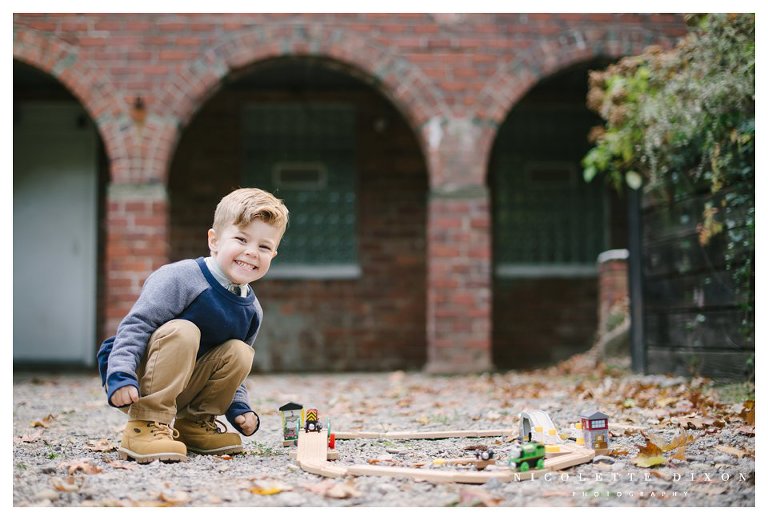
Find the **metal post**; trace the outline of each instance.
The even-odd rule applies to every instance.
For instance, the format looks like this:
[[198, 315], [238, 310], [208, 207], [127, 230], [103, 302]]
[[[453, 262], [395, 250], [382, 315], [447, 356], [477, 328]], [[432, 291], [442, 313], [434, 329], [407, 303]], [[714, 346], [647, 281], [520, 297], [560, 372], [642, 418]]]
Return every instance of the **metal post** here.
[[629, 253], [629, 267], [628, 272], [629, 280], [630, 312], [631, 323], [630, 330], [630, 346], [632, 362], [632, 370], [637, 373], [646, 374], [647, 365], [644, 332], [644, 321], [642, 283], [643, 270], [642, 265], [643, 260], [642, 249], [642, 222], [641, 207], [642, 187], [636, 189], [628, 188], [628, 197]]

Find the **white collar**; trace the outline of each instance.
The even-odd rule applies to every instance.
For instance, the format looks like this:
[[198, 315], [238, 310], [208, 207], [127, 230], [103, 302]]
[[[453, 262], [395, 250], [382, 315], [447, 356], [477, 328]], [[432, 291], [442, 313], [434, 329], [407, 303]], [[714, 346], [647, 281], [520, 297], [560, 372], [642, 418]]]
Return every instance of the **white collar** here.
[[215, 259], [209, 256], [205, 258], [206, 264], [214, 277], [223, 287], [227, 288], [231, 285], [238, 285], [240, 288], [240, 293], [242, 297], [247, 296], [249, 284], [235, 284], [227, 278]]

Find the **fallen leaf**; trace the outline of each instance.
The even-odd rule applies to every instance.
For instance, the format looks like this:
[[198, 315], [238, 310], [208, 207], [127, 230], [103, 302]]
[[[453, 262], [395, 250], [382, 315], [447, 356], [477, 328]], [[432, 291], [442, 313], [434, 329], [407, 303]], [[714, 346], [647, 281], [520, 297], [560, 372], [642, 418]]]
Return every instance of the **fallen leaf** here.
[[317, 484], [306, 486], [307, 489], [312, 492], [330, 498], [345, 499], [360, 496], [360, 492], [356, 490], [353, 484], [353, 481], [347, 481], [343, 483], [339, 483], [331, 480], [327, 480]]
[[110, 441], [106, 439], [100, 439], [96, 441], [88, 441], [87, 446], [91, 451], [106, 452], [112, 451], [116, 448], [114, 444]]
[[26, 442], [30, 443], [35, 442], [41, 439], [43, 434], [43, 430], [35, 430], [33, 433], [29, 434], [22, 435], [20, 439], [22, 442]]
[[667, 460], [664, 456], [639, 456], [631, 460], [639, 467], [647, 468], [655, 466], [660, 465], [666, 464]]
[[616, 457], [627, 456], [629, 453], [629, 451], [625, 449], [619, 448], [614, 448], [609, 452], [609, 456]]
[[82, 480], [78, 479], [73, 476], [69, 476], [63, 479], [58, 477], [54, 477], [50, 480], [51, 484], [55, 490], [63, 492], [71, 492], [78, 491], [82, 484]]
[[743, 426], [736, 429], [737, 433], [748, 436], [755, 436], [755, 430], [754, 426]]
[[136, 463], [127, 462], [119, 460], [116, 460], [108, 462], [108, 466], [118, 469], [132, 470], [136, 468]]
[[639, 455], [644, 456], [658, 456], [663, 454], [663, 450], [657, 445], [657, 442], [661, 442], [655, 439], [649, 434], [643, 433], [643, 435], [646, 439], [646, 446], [638, 446], [639, 450]]
[[748, 400], [744, 402], [742, 411], [739, 415], [745, 422], [747, 425], [754, 426], [755, 422], [754, 400]]
[[161, 503], [161, 506], [167, 505], [172, 506], [176, 506], [180, 505], [185, 504], [191, 500], [190, 495], [186, 492], [182, 491], [174, 492], [169, 490], [161, 491], [158, 497]]
[[79, 471], [89, 475], [101, 473], [102, 469], [94, 465], [87, 459], [80, 459], [72, 461], [68, 462], [65, 462], [59, 465], [59, 467], [66, 467], [69, 475], [73, 475]]
[[254, 480], [249, 490], [252, 494], [263, 495], [271, 495], [278, 494], [285, 491], [290, 491], [293, 489], [291, 486], [275, 480]]
[[668, 460], [663, 456], [663, 452], [645, 433], [643, 434], [646, 438], [646, 446], [639, 446], [639, 451], [638, 456], [631, 460], [637, 466], [646, 468], [665, 464]]
[[662, 471], [653, 469], [649, 471], [650, 474], [656, 477], [666, 481], [670, 481], [674, 478], [673, 477], [672, 475]]
[[333, 498], [337, 498], [342, 499], [356, 497], [360, 496], [360, 492], [349, 482], [341, 483], [333, 485], [326, 493], [326, 496]]
[[702, 486], [700, 485], [693, 488], [698, 492], [702, 492], [709, 495], [718, 495], [722, 494], [726, 492], [726, 488], [724, 487], [708, 485]]
[[52, 414], [50, 414], [45, 417], [41, 419], [30, 422], [32, 427], [37, 427], [48, 428], [53, 421], [55, 420], [55, 416]]
[[678, 401], [678, 397], [661, 397], [656, 400], [656, 405], [660, 407], [666, 407]]
[[736, 456], [737, 458], [741, 458], [750, 454], [746, 451], [742, 450], [732, 447], [728, 446], [716, 446], [715, 448], [718, 450], [730, 455]]
[[504, 500], [494, 496], [482, 489], [471, 487], [466, 487], [461, 489], [459, 496], [459, 505], [466, 506], [479, 506], [490, 507], [497, 506]]
[[687, 460], [687, 458], [685, 452], [685, 446], [681, 446], [675, 450], [672, 456], [672, 459], [683, 461]]
[[667, 444], [660, 446], [663, 452], [670, 451], [679, 448], [683, 448], [688, 445], [695, 441], [695, 437], [683, 430], [680, 434]]

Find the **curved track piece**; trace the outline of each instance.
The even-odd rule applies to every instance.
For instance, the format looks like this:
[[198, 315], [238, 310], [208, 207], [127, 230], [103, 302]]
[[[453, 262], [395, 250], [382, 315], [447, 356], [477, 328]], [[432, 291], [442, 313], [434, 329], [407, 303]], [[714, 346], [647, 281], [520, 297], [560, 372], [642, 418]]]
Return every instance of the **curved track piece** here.
[[[530, 480], [550, 471], [555, 471], [590, 461], [594, 456], [594, 451], [583, 448], [566, 446], [555, 456], [546, 460], [544, 469], [534, 470], [523, 473], [519, 473], [500, 467], [479, 472], [443, 471], [439, 470], [368, 465], [362, 464], [347, 466], [328, 462], [327, 436], [319, 433], [299, 431], [297, 462], [304, 471], [325, 477], [336, 478], [350, 476], [385, 476], [411, 478], [417, 481], [426, 481], [438, 483], [452, 482], [456, 483], [481, 484], [493, 479], [503, 482]], [[448, 432], [436, 432], [443, 436], [401, 437], [396, 438], [449, 438]], [[499, 436], [498, 431], [492, 435], [482, 435], [490, 432], [473, 432], [477, 437], [490, 436]], [[413, 435], [430, 435], [430, 432], [419, 434], [415, 432], [404, 432]], [[457, 432], [457, 437], [464, 437], [467, 432]], [[377, 434], [378, 438], [393, 438]], [[345, 434], [337, 431], [337, 438]], [[354, 437], [358, 438], [372, 438], [370, 437]], [[351, 438], [344, 436], [340, 438]]]

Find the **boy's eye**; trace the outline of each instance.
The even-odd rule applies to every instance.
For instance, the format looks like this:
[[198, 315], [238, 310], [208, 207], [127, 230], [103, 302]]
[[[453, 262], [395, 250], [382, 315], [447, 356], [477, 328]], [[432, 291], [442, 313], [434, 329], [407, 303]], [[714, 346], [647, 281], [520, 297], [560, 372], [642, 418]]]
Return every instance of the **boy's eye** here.
[[235, 237], [236, 240], [241, 243], [245, 243], [247, 241], [242, 237]]
[[266, 245], [263, 245], [259, 248], [263, 251], [270, 252], [272, 251], [271, 247]]

